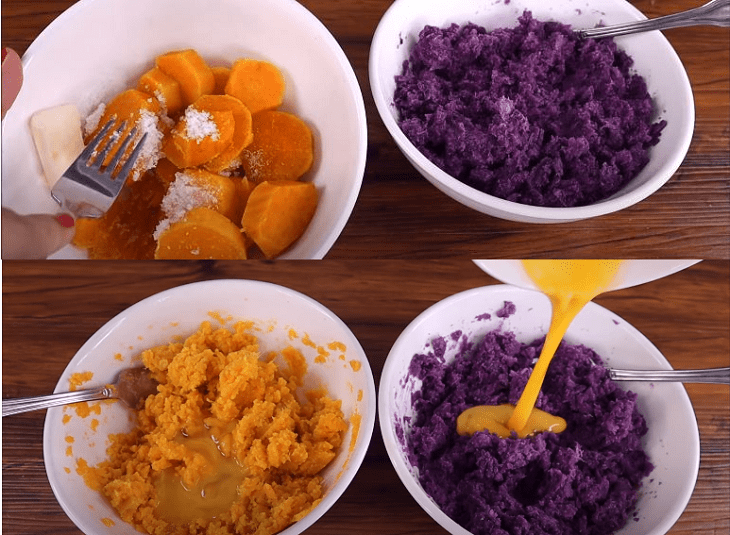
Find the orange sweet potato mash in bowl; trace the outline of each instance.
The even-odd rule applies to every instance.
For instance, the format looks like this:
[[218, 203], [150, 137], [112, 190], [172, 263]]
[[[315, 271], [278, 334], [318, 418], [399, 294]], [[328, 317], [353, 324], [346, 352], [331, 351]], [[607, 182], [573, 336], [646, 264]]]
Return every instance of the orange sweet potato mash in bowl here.
[[259, 341], [247, 322], [239, 321], [228, 327], [219, 327], [206, 320], [195, 333], [182, 340], [144, 350], [139, 357], [159, 383], [157, 394], [147, 397], [144, 408], [136, 412], [137, 425], [131, 432], [111, 435], [106, 460], [92, 466], [82, 458], [77, 458], [76, 469], [88, 486], [101, 492], [123, 520], [133, 525], [137, 530], [152, 534], [204, 533], [213, 534], [240, 533], [273, 534], [304, 517], [321, 501], [324, 493], [320, 472], [334, 459], [351, 422], [344, 418], [340, 401], [330, 398], [324, 388], [311, 388], [300, 396], [308, 364], [299, 349], [289, 346], [276, 353], [260, 354]]

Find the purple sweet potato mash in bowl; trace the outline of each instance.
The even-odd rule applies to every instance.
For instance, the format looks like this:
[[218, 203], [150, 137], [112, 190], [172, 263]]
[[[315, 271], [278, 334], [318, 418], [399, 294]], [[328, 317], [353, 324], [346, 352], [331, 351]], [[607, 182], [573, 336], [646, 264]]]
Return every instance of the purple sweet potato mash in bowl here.
[[612, 213], [640, 202], [665, 184], [679, 167], [688, 149], [694, 126], [694, 106], [690, 82], [675, 51], [660, 32], [600, 40], [581, 40], [571, 30], [646, 18], [625, 0], [599, 0], [588, 4], [574, 0], [543, 2], [536, 0], [467, 0], [445, 3], [435, 0], [396, 0], [380, 21], [373, 39], [369, 64], [370, 84], [379, 114], [398, 147], [419, 173], [451, 198], [484, 214], [521, 222], [550, 223], [574, 221]]
[[562, 434], [544, 433], [525, 439], [501, 439], [484, 431], [469, 437], [456, 434], [455, 419], [462, 410], [480, 404], [515, 403], [523, 389], [550, 321], [550, 304], [542, 294], [505, 285], [493, 285], [456, 294], [428, 308], [405, 329], [389, 353], [379, 384], [380, 425], [386, 449], [402, 482], [424, 510], [449, 532], [462, 535], [531, 533], [653, 535], [665, 533], [682, 513], [695, 485], [699, 457], [699, 438], [691, 402], [680, 384], [614, 383], [608, 377], [605, 366], [664, 369], [671, 368], [662, 355], [641, 333], [614, 314], [592, 302], [575, 319], [550, 368], [536, 406], [565, 418], [569, 425]]
[[657, 144], [666, 121], [653, 119], [656, 110], [643, 78], [632, 71], [633, 60], [610, 39], [580, 39], [567, 24], [538, 21], [526, 10], [514, 28], [487, 29], [472, 23], [444, 27], [426, 26], [421, 32], [401, 75], [397, 76], [394, 103], [399, 115], [398, 124], [413, 145], [442, 170], [480, 191], [510, 201], [537, 206], [568, 207], [587, 205], [610, 197], [634, 178], [649, 161], [649, 148]]
[[543, 385], [537, 407], [569, 422], [568, 428], [560, 434], [544, 432], [527, 439], [512, 438], [502, 439], [488, 432], [480, 432], [470, 436], [459, 436], [455, 431], [456, 418], [465, 409], [479, 405], [516, 404], [529, 377], [532, 364], [539, 354], [542, 338], [526, 345], [517, 341], [513, 333], [493, 331], [478, 339], [472, 339], [460, 332], [449, 334], [463, 347], [449, 365], [444, 362], [445, 338], [432, 339], [430, 350], [414, 355], [409, 372], [423, 383], [412, 399], [416, 413], [407, 442], [409, 460], [419, 471], [419, 482], [446, 514], [476, 535], [543, 534], [605, 535], [613, 533], [624, 525], [633, 511], [642, 480], [653, 468], [640, 441], [647, 431], [646, 424], [636, 405], [636, 394], [622, 390], [610, 380], [599, 356], [585, 346], [564, 344], [557, 351]]

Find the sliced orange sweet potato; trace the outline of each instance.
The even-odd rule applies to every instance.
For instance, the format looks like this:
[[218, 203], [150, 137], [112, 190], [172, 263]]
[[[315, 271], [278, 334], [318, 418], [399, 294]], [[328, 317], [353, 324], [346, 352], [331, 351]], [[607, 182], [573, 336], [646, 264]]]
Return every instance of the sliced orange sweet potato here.
[[162, 150], [164, 154], [173, 164], [179, 168], [195, 167], [208, 162], [223, 152], [231, 143], [235, 129], [235, 121], [231, 111], [217, 111], [203, 112], [191, 106], [186, 109], [185, 114], [165, 137], [162, 142]]
[[[115, 130], [118, 125], [126, 121], [126, 127], [123, 133], [118, 138], [120, 142], [132, 128], [138, 124], [143, 113], [149, 114], [155, 124], [158, 124], [157, 117], [161, 111], [160, 105], [156, 98], [147, 93], [134, 89], [129, 89], [118, 94], [106, 105], [95, 129], [85, 138], [87, 144], [110, 120], [114, 119], [114, 126], [111, 130]], [[147, 169], [144, 164], [148, 163], [142, 157], [135, 168], [138, 172], [135, 179], [138, 178], [139, 173]], [[113, 149], [105, 159], [104, 165], [109, 164], [115, 151]], [[133, 143], [127, 148], [127, 153], [131, 153]], [[142, 132], [138, 130], [137, 139], [142, 136]], [[107, 143], [111, 135], [111, 131], [107, 136]]]
[[238, 166], [240, 163], [238, 159], [242, 150], [253, 141], [252, 118], [250, 111], [237, 99], [228, 95], [203, 95], [193, 105], [195, 109], [206, 112], [225, 111], [230, 111], [234, 117], [235, 127], [231, 142], [221, 153], [209, 161], [205, 163], [205, 167], [212, 171], [217, 172]]
[[230, 67], [220, 66], [212, 66], [211, 69], [213, 73], [215, 82], [213, 93], [220, 95], [225, 94], [225, 88], [231, 71]]
[[156, 259], [247, 259], [245, 240], [238, 227], [227, 218], [218, 212], [208, 208], [201, 207], [194, 209], [187, 213], [183, 220], [176, 222], [160, 234], [155, 255]]
[[166, 158], [161, 158], [158, 162], [156, 167], [154, 171], [157, 177], [164, 185], [169, 186], [175, 179], [175, 175], [181, 170], [176, 166], [171, 161]]
[[268, 110], [276, 108], [281, 105], [285, 89], [285, 83], [283, 75], [275, 65], [265, 61], [260, 61], [248, 58], [243, 58], [234, 62], [225, 88], [226, 93], [239, 99], [253, 114], [263, 110]]
[[256, 186], [256, 184], [245, 177], [232, 177], [231, 180], [233, 182], [236, 189], [236, 212], [232, 220], [235, 223], [239, 223], [241, 220], [248, 200], [251, 193]]
[[115, 117], [115, 124], [119, 124], [123, 121], [127, 121], [127, 128], [131, 129], [145, 110], [156, 115], [160, 113], [161, 109], [160, 105], [156, 98], [145, 92], [135, 89], [130, 89], [117, 94], [105, 107], [96, 127], [87, 137], [86, 143], [109, 121]]
[[215, 80], [213, 72], [202, 57], [194, 49], [187, 49], [169, 52], [158, 56], [155, 60], [156, 66], [179, 83], [184, 106], [190, 105], [202, 95], [212, 93], [215, 86]]
[[154, 67], [141, 76], [138, 82], [137, 89], [154, 96], [160, 103], [163, 108], [170, 114], [175, 114], [183, 109], [183, 103], [181, 91], [179, 83], [173, 78], [157, 67]]
[[314, 215], [318, 200], [318, 194], [316, 188], [312, 183], [296, 181], [275, 181], [258, 184], [250, 194], [242, 219], [242, 229], [255, 243], [261, 250], [266, 258], [270, 259], [279, 255], [284, 251], [302, 235]]
[[215, 210], [229, 219], [237, 221], [235, 218], [239, 211], [239, 191], [233, 179], [198, 168], [190, 168], [177, 173], [174, 181], [169, 187], [165, 198], [162, 202], [163, 209], [167, 215], [177, 219], [181, 213], [193, 206], [204, 206]]
[[279, 180], [295, 180], [299, 178], [311, 167], [313, 159], [313, 142], [311, 130], [303, 121], [293, 114], [280, 111], [265, 111], [253, 115], [253, 141], [241, 154], [241, 159], [246, 175], [251, 179], [257, 182]]
[[127, 181], [118, 198], [101, 218], [93, 219], [79, 218], [76, 222], [73, 244], [87, 250], [88, 257], [92, 259], [124, 259], [149, 260], [153, 259], [156, 245], [152, 235], [160, 219], [160, 204], [165, 192], [165, 185], [156, 178], [152, 172], [146, 172], [137, 182]]

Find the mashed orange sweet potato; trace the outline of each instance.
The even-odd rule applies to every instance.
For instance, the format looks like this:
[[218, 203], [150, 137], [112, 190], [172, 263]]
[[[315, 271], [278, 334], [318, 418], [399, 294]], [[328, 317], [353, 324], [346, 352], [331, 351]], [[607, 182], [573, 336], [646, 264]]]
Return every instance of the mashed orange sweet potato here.
[[148, 397], [144, 407], [137, 412], [137, 427], [128, 434], [111, 435], [108, 459], [93, 467], [80, 458], [76, 468], [90, 487], [100, 490], [122, 519], [149, 534], [175, 534], [196, 533], [217, 534], [238, 533], [273, 534], [305, 516], [324, 496], [320, 472], [335, 457], [348, 426], [341, 410], [341, 401], [331, 399], [323, 389], [310, 390], [300, 400], [295, 392], [302, 386], [308, 363], [299, 351], [289, 346], [279, 354], [287, 365], [279, 366], [277, 355], [260, 355], [257, 338], [250, 332], [251, 323], [239, 322], [230, 328], [215, 328], [208, 321], [183, 342], [175, 342], [144, 351], [140, 357], [160, 384], [157, 394]]

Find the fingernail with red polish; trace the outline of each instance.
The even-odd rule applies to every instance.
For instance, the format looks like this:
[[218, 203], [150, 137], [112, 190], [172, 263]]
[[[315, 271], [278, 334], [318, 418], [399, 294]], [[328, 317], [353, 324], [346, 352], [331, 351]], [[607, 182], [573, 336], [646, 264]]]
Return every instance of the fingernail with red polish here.
[[61, 214], [57, 216], [56, 215], [56, 219], [60, 225], [66, 228], [70, 228], [74, 226], [75, 222], [73, 218], [73, 217], [68, 214]]

